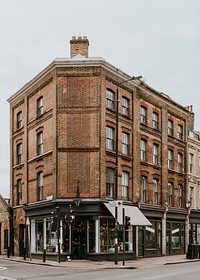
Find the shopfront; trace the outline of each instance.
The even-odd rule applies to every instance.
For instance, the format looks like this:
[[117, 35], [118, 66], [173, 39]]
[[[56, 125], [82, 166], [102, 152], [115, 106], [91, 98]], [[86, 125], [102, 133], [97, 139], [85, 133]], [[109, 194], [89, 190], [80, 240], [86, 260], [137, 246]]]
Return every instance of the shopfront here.
[[[60, 204], [59, 209], [59, 218], [55, 220], [60, 222], [58, 227], [52, 214], [53, 205], [49, 206], [49, 212], [47, 207], [43, 207], [43, 213], [38, 209], [27, 206], [26, 210], [26, 214], [29, 218], [29, 228], [30, 236], [27, 242], [30, 246], [29, 252], [33, 257], [42, 258], [45, 252], [46, 259], [47, 258], [56, 260], [59, 253], [62, 261], [69, 258], [74, 259], [108, 260], [114, 260], [115, 252], [115, 219], [113, 214], [112, 216], [113, 209], [108, 208], [102, 203], [95, 204], [93, 203], [82, 203], [79, 207], [75, 206], [72, 206], [75, 212], [75, 220], [65, 219], [66, 212], [69, 214], [69, 204], [68, 206]], [[125, 244], [123, 241], [123, 224], [121, 215], [119, 214], [118, 217], [118, 243], [119, 261], [123, 256], [123, 247], [125, 245], [126, 259], [135, 257], [136, 238], [133, 221], [130, 225], [125, 226]], [[128, 206], [127, 211], [135, 210], [132, 212], [138, 215], [137, 210], [148, 226], [151, 225], [139, 210]], [[40, 211], [40, 215], [36, 214]]]
[[[167, 255], [185, 254], [186, 234], [186, 216], [178, 214], [178, 215], [173, 214], [170, 212], [165, 211], [163, 212], [154, 212], [154, 217], [149, 217], [145, 210], [146, 215], [151, 223], [152, 225], [151, 227], [147, 226], [143, 227], [139, 227], [138, 240], [139, 240], [138, 244], [139, 254], [140, 257], [149, 257]], [[175, 219], [175, 216], [176, 216], [180, 219]], [[148, 212], [152, 214], [152, 212]]]

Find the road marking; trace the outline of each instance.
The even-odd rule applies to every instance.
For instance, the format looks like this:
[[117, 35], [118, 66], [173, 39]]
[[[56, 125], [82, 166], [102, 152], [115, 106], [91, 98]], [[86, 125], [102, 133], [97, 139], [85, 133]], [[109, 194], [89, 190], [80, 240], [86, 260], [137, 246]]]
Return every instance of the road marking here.
[[8, 268], [4, 267], [0, 267], [0, 270], [6, 270]]
[[4, 276], [0, 276], [0, 280], [17, 280], [17, 279]]

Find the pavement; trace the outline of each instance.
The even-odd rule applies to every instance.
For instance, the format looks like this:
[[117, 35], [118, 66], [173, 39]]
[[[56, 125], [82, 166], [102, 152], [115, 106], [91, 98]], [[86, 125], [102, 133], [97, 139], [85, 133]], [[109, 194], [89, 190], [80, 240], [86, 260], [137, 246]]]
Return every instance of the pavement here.
[[152, 267], [156, 267], [164, 265], [180, 264], [184, 263], [193, 262], [199, 262], [200, 260], [200, 259], [188, 259], [187, 260], [186, 255], [181, 255], [165, 256], [149, 258], [140, 258], [133, 260], [129, 260], [125, 261], [125, 265], [124, 266], [122, 261], [118, 261], [118, 262], [117, 266], [114, 262], [108, 261], [101, 261], [79, 260], [72, 260], [61, 262], [60, 263], [55, 261], [46, 260], [46, 262], [43, 262], [43, 260], [33, 259], [31, 260], [27, 257], [25, 261], [22, 257], [11, 256], [8, 258], [4, 255], [0, 255], [0, 260], [3, 259], [11, 261], [14, 261], [34, 264], [37, 265], [44, 265], [58, 267], [63, 267], [67, 268], [68, 267], [72, 269], [94, 270], [107, 269], [139, 269]]

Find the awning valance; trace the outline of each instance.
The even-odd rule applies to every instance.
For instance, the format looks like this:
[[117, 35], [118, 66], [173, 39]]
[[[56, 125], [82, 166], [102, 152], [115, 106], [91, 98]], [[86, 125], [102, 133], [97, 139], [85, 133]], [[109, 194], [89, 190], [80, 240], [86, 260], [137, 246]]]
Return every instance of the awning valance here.
[[[125, 216], [129, 216], [130, 218], [130, 224], [134, 226], [150, 226], [152, 225], [140, 210], [135, 206], [123, 205], [117, 207], [118, 212], [117, 219], [119, 224], [122, 225], [123, 223], [123, 210], [122, 210], [124, 207]], [[109, 203], [104, 203], [104, 204], [113, 216], [114, 218], [115, 216], [115, 207], [110, 206]]]

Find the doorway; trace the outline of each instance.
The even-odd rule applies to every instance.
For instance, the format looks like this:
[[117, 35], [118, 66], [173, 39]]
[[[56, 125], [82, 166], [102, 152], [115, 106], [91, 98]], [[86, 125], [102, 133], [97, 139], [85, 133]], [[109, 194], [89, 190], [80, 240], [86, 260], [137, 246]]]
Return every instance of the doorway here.
[[25, 237], [24, 232], [25, 226], [22, 224], [20, 224], [19, 227], [19, 256], [21, 256], [21, 258], [24, 254], [24, 235]]
[[84, 259], [86, 255], [86, 222], [82, 221], [74, 221], [72, 225], [72, 259]]

